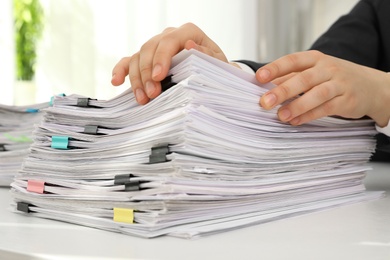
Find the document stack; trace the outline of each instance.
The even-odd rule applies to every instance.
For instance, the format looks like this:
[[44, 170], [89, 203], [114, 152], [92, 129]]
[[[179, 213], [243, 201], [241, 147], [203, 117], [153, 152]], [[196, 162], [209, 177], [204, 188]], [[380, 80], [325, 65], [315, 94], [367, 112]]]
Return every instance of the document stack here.
[[0, 186], [9, 186], [18, 170], [20, 169], [23, 159], [29, 153], [29, 147], [32, 142], [32, 132], [34, 125], [40, 122], [43, 114], [40, 110], [49, 106], [49, 102], [46, 103], [43, 103], [26, 106], [16, 106], [0, 105]]
[[381, 197], [381, 192], [366, 192], [362, 182], [368, 168], [366, 164], [375, 147], [373, 122], [367, 119], [350, 120], [328, 117], [297, 127], [280, 122], [277, 117], [276, 110], [266, 111], [259, 106], [259, 97], [273, 85], [258, 85], [254, 76], [193, 50], [185, 50], [173, 58], [170, 76], [162, 83], [164, 92], [145, 106], [138, 105], [131, 89], [110, 100], [97, 100], [77, 95], [55, 97], [53, 106], [46, 109], [43, 120], [34, 130], [34, 142], [21, 170], [12, 183], [13, 207], [17, 213], [63, 221], [146, 238], [166, 235], [184, 238], [204, 236], [301, 214]]

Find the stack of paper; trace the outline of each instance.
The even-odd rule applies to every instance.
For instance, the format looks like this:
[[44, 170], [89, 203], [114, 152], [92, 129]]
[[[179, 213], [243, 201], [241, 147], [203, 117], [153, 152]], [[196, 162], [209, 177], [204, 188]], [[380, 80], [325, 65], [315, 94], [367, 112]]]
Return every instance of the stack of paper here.
[[177, 83], [145, 106], [137, 105], [131, 89], [109, 101], [94, 100], [76, 95], [55, 98], [53, 107], [46, 108], [44, 118], [34, 131], [34, 142], [19, 174], [11, 185], [15, 211], [32, 216], [54, 219], [142, 237], [152, 237], [167, 235], [190, 238], [220, 232], [295, 215], [380, 197], [382, 193], [369, 193], [365, 191], [362, 181], [368, 168], [366, 164], [375, 146], [373, 121], [369, 120], [349, 120], [327, 117], [299, 127], [294, 127], [277, 120], [276, 109], [269, 111], [263, 110], [258, 103], [260, 97], [271, 85], [258, 86], [254, 76], [195, 51], [182, 51], [174, 57], [171, 71], [172, 81]]
[[13, 179], [16, 173], [20, 168], [24, 157], [28, 154], [30, 144], [32, 143], [32, 132], [34, 124], [39, 123], [42, 118], [42, 114], [41, 109], [48, 107], [49, 102], [45, 103], [36, 104], [25, 106], [14, 106], [0, 105], [0, 186], [9, 186]]

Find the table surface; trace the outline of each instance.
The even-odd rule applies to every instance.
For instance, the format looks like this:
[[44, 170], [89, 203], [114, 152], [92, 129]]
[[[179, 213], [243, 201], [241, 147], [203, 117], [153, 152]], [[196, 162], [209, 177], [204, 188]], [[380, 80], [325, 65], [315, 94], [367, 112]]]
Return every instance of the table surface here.
[[188, 259], [302, 259], [390, 259], [390, 164], [382, 163], [370, 163], [374, 169], [368, 172], [365, 182], [368, 190], [386, 190], [386, 195], [383, 199], [350, 205], [294, 217], [193, 240], [187, 240], [169, 237], [162, 237], [151, 239], [138, 238], [116, 233], [61, 222], [20, 215], [11, 212], [9, 206], [11, 198], [7, 188], [0, 188], [0, 259], [65, 259], [69, 260], [84, 259]]

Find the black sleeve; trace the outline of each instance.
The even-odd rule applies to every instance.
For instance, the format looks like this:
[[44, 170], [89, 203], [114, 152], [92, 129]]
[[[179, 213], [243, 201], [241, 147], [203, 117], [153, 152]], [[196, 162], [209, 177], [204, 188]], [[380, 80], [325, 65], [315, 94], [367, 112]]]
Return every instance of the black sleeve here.
[[385, 71], [390, 71], [390, 8], [390, 1], [386, 0], [361, 0], [355, 6], [347, 15], [341, 17], [321, 36], [313, 44], [310, 49], [318, 50], [326, 54], [345, 59], [363, 65]]
[[268, 63], [259, 63], [254, 61], [246, 60], [237, 60], [237, 62], [240, 62], [247, 65], [248, 66], [255, 72], [261, 67], [265, 65], [266, 64]]

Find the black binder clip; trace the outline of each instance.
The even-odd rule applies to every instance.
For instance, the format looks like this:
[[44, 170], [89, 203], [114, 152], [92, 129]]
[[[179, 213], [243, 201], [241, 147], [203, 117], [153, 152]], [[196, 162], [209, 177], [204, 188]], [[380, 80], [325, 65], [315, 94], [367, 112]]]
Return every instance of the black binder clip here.
[[132, 175], [134, 174], [122, 174], [120, 175], [116, 175], [114, 178], [114, 185], [124, 185], [125, 187], [124, 191], [137, 191], [141, 190], [140, 186], [141, 182], [139, 181], [132, 181], [131, 179], [136, 176]]
[[0, 152], [4, 151], [8, 151], [7, 150], [5, 146], [5, 144], [0, 144]]
[[132, 178], [135, 176], [132, 174], [119, 174], [121, 175], [116, 175], [114, 178], [114, 185], [123, 185], [131, 181], [131, 177]]
[[155, 163], [165, 162], [168, 161], [166, 157], [166, 156], [169, 152], [169, 149], [168, 144], [166, 145], [156, 147], [152, 147], [151, 151], [151, 155], [149, 157], [149, 162], [150, 164]]
[[131, 181], [129, 182], [124, 184], [125, 186], [125, 191], [137, 191], [141, 190], [140, 186], [141, 182], [139, 181]]
[[97, 125], [86, 125], [84, 129], [84, 133], [87, 134], [93, 135], [97, 135], [98, 127]]
[[95, 100], [97, 99], [85, 98], [78, 98], [77, 101], [77, 106], [80, 107], [94, 107], [96, 106], [91, 106], [89, 103], [90, 100]]
[[172, 75], [170, 75], [168, 76], [160, 82], [161, 86], [161, 88], [162, 92], [163, 92], [175, 85], [176, 85], [176, 83], [172, 82]]
[[91, 99], [87, 98], [78, 98], [77, 101], [77, 106], [80, 107], [88, 107], [89, 105], [89, 100]]
[[31, 205], [27, 203], [23, 202], [17, 202], [17, 210], [22, 212], [29, 213], [31, 212], [29, 208]]

